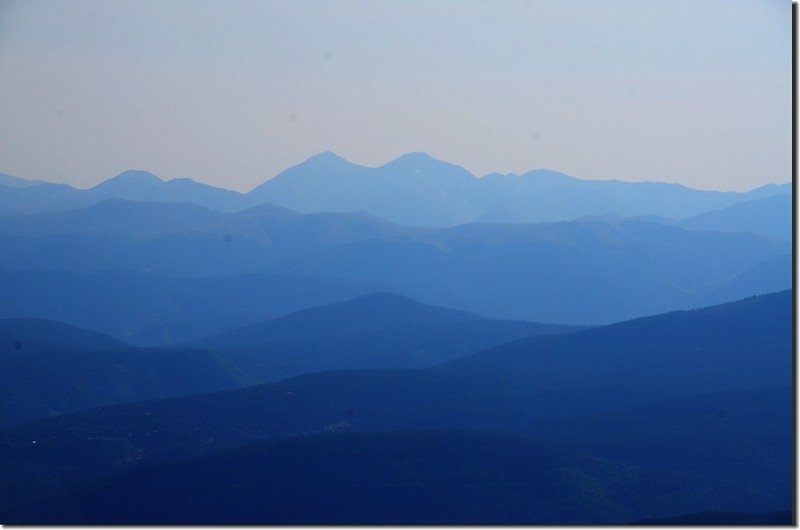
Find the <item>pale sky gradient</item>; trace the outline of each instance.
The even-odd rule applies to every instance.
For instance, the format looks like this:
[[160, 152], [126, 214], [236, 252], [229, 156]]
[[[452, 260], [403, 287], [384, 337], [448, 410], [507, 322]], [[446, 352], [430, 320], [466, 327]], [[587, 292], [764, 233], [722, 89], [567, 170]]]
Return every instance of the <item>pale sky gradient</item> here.
[[186, 177], [244, 192], [317, 152], [331, 150], [358, 164], [377, 166], [409, 151], [424, 151], [481, 175], [494, 171], [519, 173], [544, 166], [582, 178], [675, 181], [697, 188], [745, 190], [769, 182], [789, 182], [791, 157], [791, 2], [782, 0], [501, 0], [481, 1], [317, 0], [264, 1], [130, 0], [0, 0], [0, 172], [86, 187], [129, 168], [149, 170], [165, 178]]

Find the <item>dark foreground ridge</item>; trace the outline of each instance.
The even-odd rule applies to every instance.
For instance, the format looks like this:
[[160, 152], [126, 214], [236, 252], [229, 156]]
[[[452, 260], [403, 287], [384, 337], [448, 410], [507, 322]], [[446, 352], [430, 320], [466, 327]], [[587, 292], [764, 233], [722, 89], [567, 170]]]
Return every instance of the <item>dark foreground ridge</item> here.
[[789, 509], [792, 504], [791, 293], [787, 291], [704, 309], [666, 314], [557, 336], [530, 337], [425, 370], [348, 370], [317, 373], [244, 389], [100, 408], [0, 430], [0, 468], [8, 479], [0, 483], [0, 521], [42, 523], [49, 512], [53, 521], [110, 522], [199, 522], [278, 524], [282, 522], [401, 523], [626, 523], [706, 512], [763, 513]]

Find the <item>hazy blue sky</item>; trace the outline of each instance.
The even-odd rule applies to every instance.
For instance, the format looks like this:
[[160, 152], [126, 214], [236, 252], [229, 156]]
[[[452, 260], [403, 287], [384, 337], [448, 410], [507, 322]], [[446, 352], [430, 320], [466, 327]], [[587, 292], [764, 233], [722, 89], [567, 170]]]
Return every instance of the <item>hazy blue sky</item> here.
[[210, 183], [244, 191], [321, 150], [330, 150], [363, 165], [379, 165], [407, 151], [424, 151], [481, 175], [492, 171], [517, 172], [547, 166], [582, 178], [677, 181], [697, 188], [740, 189], [790, 180], [790, 2], [781, 0], [633, 0], [351, 1], [1, 0], [0, 5], [0, 172], [87, 186], [129, 168], [146, 169], [166, 178], [188, 176]]

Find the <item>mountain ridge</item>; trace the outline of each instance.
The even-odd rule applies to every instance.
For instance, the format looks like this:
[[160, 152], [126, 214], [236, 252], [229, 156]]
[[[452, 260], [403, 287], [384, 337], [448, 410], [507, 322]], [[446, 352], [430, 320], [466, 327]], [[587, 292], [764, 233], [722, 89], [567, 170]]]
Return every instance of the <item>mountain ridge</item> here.
[[[385, 286], [380, 290], [404, 295], [424, 303], [460, 309], [494, 318], [565, 324], [602, 324], [636, 316], [695, 306], [717, 288], [760, 263], [790, 253], [789, 243], [747, 233], [725, 233], [686, 230], [677, 226], [632, 219], [538, 223], [477, 223], [445, 228], [402, 227], [368, 213], [324, 213], [304, 214], [268, 204], [235, 213], [217, 212], [198, 205], [132, 202], [121, 199], [111, 199], [79, 210], [0, 217], [0, 265], [7, 271], [58, 269], [82, 273], [122, 270], [179, 277], [215, 277], [249, 274], [339, 278]], [[736, 294], [757, 294], [764, 284], [751, 276], [742, 278]], [[781, 287], [786, 277], [782, 275], [768, 286]], [[173, 322], [187, 320], [178, 314]], [[39, 314], [6, 316], [47, 316]]]
[[[164, 179], [143, 170], [128, 170], [86, 189], [12, 177], [5, 178], [9, 186], [0, 187], [0, 213], [16, 213], [80, 207], [111, 197], [164, 202], [192, 202], [220, 211], [239, 211], [266, 202], [307, 213], [328, 211], [337, 212], [363, 210], [402, 225], [415, 226], [449, 226], [482, 220], [508, 222], [535, 222], [575, 219], [582, 216], [614, 213], [626, 215], [659, 215], [682, 218], [725, 207], [746, 200], [787, 193], [788, 184], [766, 184], [745, 192], [720, 192], [693, 189], [682, 184], [653, 181], [584, 180], [549, 169], [535, 169], [518, 175], [493, 173], [480, 177], [455, 164], [436, 159], [424, 152], [407, 153], [381, 165], [371, 167], [355, 164], [330, 151], [323, 151], [281, 172], [244, 193], [206, 184], [187, 178]], [[670, 195], [657, 202], [653, 193]]]
[[283, 316], [178, 345], [183, 347], [208, 349], [227, 359], [247, 373], [265, 382], [274, 381], [306, 373], [329, 370], [389, 368], [424, 368], [495, 345], [531, 335], [565, 333], [584, 328], [580, 326], [559, 326], [520, 321], [493, 320], [460, 310], [424, 304], [401, 295], [377, 292], [341, 302], [305, 309]]
[[[785, 291], [703, 309], [655, 316], [590, 330], [513, 342], [470, 356], [493, 364], [490, 371], [483, 364], [461, 367], [445, 364], [425, 370], [344, 370], [315, 373], [250, 388], [114, 406], [80, 412], [0, 430], [4, 446], [0, 460], [6, 466], [23, 466], [32, 456], [48, 464], [46, 469], [19, 475], [12, 484], [0, 486], [7, 495], [34, 502], [27, 510], [28, 516], [42, 513], [41, 482], [47, 473], [105, 480], [131, 473], [142, 476], [164, 463], [169, 471], [198, 456], [193, 462], [218, 462], [216, 455], [248, 454], [248, 447], [276, 447], [291, 439], [313, 447], [320, 435], [341, 433], [344, 439], [400, 439], [424, 431], [496, 431], [556, 447], [570, 458], [583, 454], [612, 466], [623, 466], [618, 474], [625, 505], [638, 507], [629, 520], [667, 517], [710, 510], [761, 512], [789, 507], [791, 503], [791, 434], [792, 292]], [[332, 466], [317, 483], [323, 487], [349, 474], [357, 462], [341, 456], [324, 459]], [[213, 474], [221, 488], [235, 487], [230, 474]], [[418, 474], [394, 474], [408, 484], [418, 484]], [[520, 351], [532, 343], [549, 346], [548, 351]], [[72, 480], [66, 484], [67, 497], [74, 492]], [[570, 485], [583, 474], [568, 474]], [[202, 474], [207, 468], [202, 464], [191, 468]], [[345, 443], [350, 455], [362, 452]], [[581, 497], [575, 506], [586, 506], [587, 498]], [[397, 455], [396, 447], [380, 454]], [[428, 449], [412, 453], [430, 455], [431, 445]], [[632, 472], [644, 480], [631, 482]], [[491, 454], [493, 445], [481, 445]], [[445, 483], [461, 484], [455, 477]], [[249, 465], [236, 468], [249, 473]], [[217, 469], [232, 470], [229, 463]]]

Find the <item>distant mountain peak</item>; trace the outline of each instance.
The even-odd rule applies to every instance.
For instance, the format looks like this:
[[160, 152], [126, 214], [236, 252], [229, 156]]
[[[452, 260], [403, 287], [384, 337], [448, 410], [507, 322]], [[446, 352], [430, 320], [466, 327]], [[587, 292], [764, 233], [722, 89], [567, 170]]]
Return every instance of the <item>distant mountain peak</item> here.
[[300, 165], [325, 163], [323, 164], [350, 164], [352, 163], [342, 157], [331, 151], [324, 151], [312, 156], [307, 159], [302, 163]]
[[93, 188], [97, 190], [110, 189], [116, 189], [120, 187], [139, 186], [149, 186], [161, 184], [164, 182], [161, 178], [149, 172], [141, 170], [127, 170], [100, 183]]
[[315, 172], [340, 171], [346, 171], [355, 168], [361, 167], [330, 151], [325, 151], [312, 156], [300, 163], [285, 170], [270, 180], [274, 180], [286, 175], [291, 175], [300, 172], [308, 170]]
[[462, 167], [442, 160], [437, 159], [426, 153], [422, 152], [409, 152], [389, 162], [381, 167], [381, 169], [391, 169], [395, 170], [416, 172], [426, 170], [441, 170], [445, 169], [450, 170], [456, 170], [472, 177], [472, 174]]
[[[270, 187], [279, 182], [279, 186], [292, 181], [297, 177], [304, 178], [310, 177], [316, 179], [342, 175], [365, 169], [361, 166], [352, 163], [331, 151], [325, 151], [312, 156], [304, 161], [285, 170], [257, 186], [247, 194], [256, 197], [259, 202], [276, 202], [272, 196], [265, 194]], [[296, 205], [293, 209], [299, 209]]]
[[137, 182], [141, 183], [146, 182], [159, 183], [164, 181], [157, 176], [147, 171], [141, 170], [126, 170], [116, 176], [106, 180]]
[[439, 162], [439, 161], [426, 152], [410, 152], [400, 156], [394, 161], [435, 161]]
[[167, 182], [179, 183], [180, 184], [186, 183], [184, 184], [195, 184], [204, 186], [208, 186], [210, 185], [200, 182], [188, 177], [178, 177], [176, 178], [171, 179]]
[[[344, 311], [352, 313], [355, 309], [358, 313], [371, 314], [377, 309], [384, 311], [390, 308], [418, 308], [433, 307], [408, 297], [399, 294], [388, 292], [374, 292], [351, 299], [322, 306], [302, 310], [297, 313], [310, 314], [331, 311], [340, 312]], [[448, 308], [440, 308], [442, 309], [449, 310]], [[459, 312], [457, 309], [452, 311]]]
[[402, 155], [395, 159], [383, 165], [383, 167], [394, 166], [405, 166], [417, 164], [423, 164], [427, 165], [432, 164], [449, 164], [443, 161], [439, 160], [424, 152], [411, 152]]

